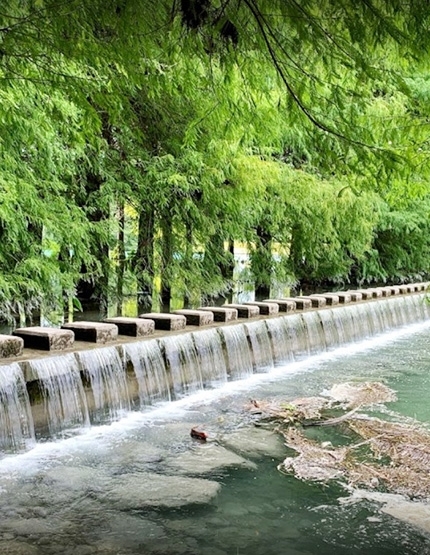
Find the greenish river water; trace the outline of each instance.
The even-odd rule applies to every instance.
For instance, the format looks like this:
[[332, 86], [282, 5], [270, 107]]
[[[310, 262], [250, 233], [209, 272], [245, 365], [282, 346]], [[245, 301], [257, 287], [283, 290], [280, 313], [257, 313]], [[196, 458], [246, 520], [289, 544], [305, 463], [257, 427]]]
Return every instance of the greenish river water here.
[[[277, 466], [288, 453], [279, 438], [272, 438], [267, 453], [261, 444], [251, 418], [243, 408], [249, 398], [260, 399], [280, 396], [287, 399], [318, 394], [339, 382], [373, 380], [382, 381], [397, 392], [398, 401], [388, 404], [386, 409], [426, 424], [430, 422], [430, 324], [424, 323], [303, 360], [245, 380], [229, 383], [217, 390], [200, 392], [183, 400], [153, 408], [145, 412], [126, 414], [120, 421], [88, 430], [60, 441], [40, 443], [27, 453], [9, 456], [0, 461], [0, 553], [18, 555], [85, 555], [95, 553], [110, 555], [346, 555], [410, 555], [430, 553], [430, 507], [424, 503], [412, 503], [397, 496], [379, 496], [348, 491], [339, 483], [322, 484], [302, 482], [277, 470]], [[178, 467], [182, 476], [203, 478], [219, 484], [218, 492], [203, 503], [193, 502], [193, 490], [188, 501], [180, 506], [153, 503], [140, 505], [134, 501], [140, 487], [154, 493], [154, 475], [178, 477]], [[202, 464], [179, 466], [190, 452], [196, 457], [221, 445], [243, 461], [208, 469]], [[199, 425], [209, 433], [210, 441], [205, 446], [190, 439], [190, 427]], [[183, 485], [172, 483], [172, 490]], [[160, 496], [171, 494], [160, 489]], [[385, 410], [374, 408], [375, 415]], [[248, 448], [254, 441], [255, 449]]]

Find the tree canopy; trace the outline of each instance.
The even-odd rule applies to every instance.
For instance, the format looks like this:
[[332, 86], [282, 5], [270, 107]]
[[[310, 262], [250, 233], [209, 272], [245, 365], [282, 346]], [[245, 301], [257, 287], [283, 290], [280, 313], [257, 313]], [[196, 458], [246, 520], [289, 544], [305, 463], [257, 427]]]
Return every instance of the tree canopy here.
[[250, 276], [262, 296], [277, 284], [343, 284], [424, 277], [429, 271], [427, 220], [429, 209], [427, 32], [430, 14], [423, 1], [328, 0], [317, 3], [307, 0], [160, 0], [102, 0], [34, 1], [8, 0], [0, 8], [0, 236], [0, 317], [60, 307], [76, 298], [121, 299], [124, 294], [137, 294], [143, 307], [149, 308], [161, 299], [167, 307], [175, 295], [191, 305], [231, 294], [233, 283], [233, 249], [235, 242], [246, 245], [250, 253]]

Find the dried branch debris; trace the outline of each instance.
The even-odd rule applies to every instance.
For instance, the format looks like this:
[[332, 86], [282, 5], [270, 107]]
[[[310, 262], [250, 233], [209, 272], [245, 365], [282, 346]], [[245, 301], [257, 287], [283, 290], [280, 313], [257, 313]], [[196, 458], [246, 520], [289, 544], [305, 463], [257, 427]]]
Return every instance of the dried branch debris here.
[[[288, 403], [262, 402], [253, 402], [254, 409], [258, 409], [260, 418], [275, 424], [278, 431], [283, 434], [286, 446], [296, 452], [296, 456], [289, 456], [277, 467], [284, 472], [293, 473], [298, 479], [316, 481], [341, 480], [352, 486], [358, 486], [406, 495], [412, 498], [430, 498], [430, 432], [421, 426], [382, 420], [358, 412], [371, 405], [397, 400], [394, 391], [380, 383], [365, 382], [361, 384], [338, 384], [325, 393], [326, 397], [313, 397], [296, 399]], [[307, 426], [323, 424], [341, 428], [343, 437], [350, 437], [350, 444], [334, 447], [329, 441], [319, 442], [307, 436]], [[337, 417], [327, 417], [329, 413], [339, 409], [349, 411]]]

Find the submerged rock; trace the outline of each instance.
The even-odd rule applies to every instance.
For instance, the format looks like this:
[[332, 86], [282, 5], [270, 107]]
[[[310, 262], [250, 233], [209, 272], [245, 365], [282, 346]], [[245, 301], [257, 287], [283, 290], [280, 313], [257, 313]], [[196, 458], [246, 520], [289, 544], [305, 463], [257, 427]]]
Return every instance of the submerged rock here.
[[223, 437], [221, 442], [225, 447], [241, 454], [245, 456], [254, 457], [268, 456], [274, 458], [282, 457], [285, 451], [283, 442], [278, 433], [271, 430], [267, 430], [254, 427], [246, 427], [242, 428], [237, 431]]
[[40, 550], [35, 546], [25, 543], [18, 541], [0, 541], [0, 553], [10, 555], [43, 555], [43, 550], [44, 549]]
[[226, 468], [241, 468], [256, 469], [256, 464], [248, 460], [219, 445], [210, 443], [208, 444], [202, 444], [194, 446], [193, 448], [178, 455], [168, 463], [168, 467], [177, 473], [188, 474], [205, 474], [220, 471]]
[[219, 483], [209, 480], [179, 476], [160, 475], [153, 473], [139, 473], [119, 476], [113, 479], [110, 486], [110, 490], [106, 491], [100, 498], [103, 502], [107, 502], [114, 508], [118, 510], [145, 509], [150, 507], [167, 508], [182, 507], [188, 505], [209, 503], [218, 493], [221, 487]]

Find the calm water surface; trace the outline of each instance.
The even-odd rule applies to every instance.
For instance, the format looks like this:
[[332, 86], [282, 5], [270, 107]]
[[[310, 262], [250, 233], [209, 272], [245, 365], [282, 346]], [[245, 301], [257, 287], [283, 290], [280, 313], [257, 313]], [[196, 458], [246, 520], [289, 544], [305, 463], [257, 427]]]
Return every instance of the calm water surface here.
[[317, 394], [342, 381], [382, 380], [398, 392], [398, 401], [389, 405], [389, 409], [425, 423], [430, 422], [430, 327], [428, 323], [410, 327], [408, 332], [398, 332], [292, 364], [240, 382], [230, 383], [220, 390], [200, 393], [185, 400], [139, 413], [128, 414], [119, 422], [85, 431], [77, 436], [40, 444], [25, 454], [10, 456], [0, 461], [0, 553], [17, 555], [50, 554], [83, 555], [97, 553], [124, 555], [186, 554], [221, 555], [346, 555], [430, 554], [430, 538], [417, 520], [414, 525], [381, 512], [381, 503], [370, 500], [347, 504], [338, 501], [350, 495], [340, 484], [322, 485], [305, 483], [277, 471], [277, 465], [288, 452], [279, 439], [277, 454], [247, 453], [248, 467], [238, 466], [203, 475], [222, 484], [218, 495], [205, 505], [190, 504], [185, 508], [129, 508], [109, 499], [119, 480], [131, 474], [141, 476], [143, 485], [149, 473], [174, 475], [174, 460], [191, 449], [199, 448], [189, 436], [190, 427], [200, 425], [209, 432], [212, 445], [222, 444], [234, 432], [252, 427], [251, 418], [242, 408], [250, 397], [257, 399], [280, 396], [286, 399]]

